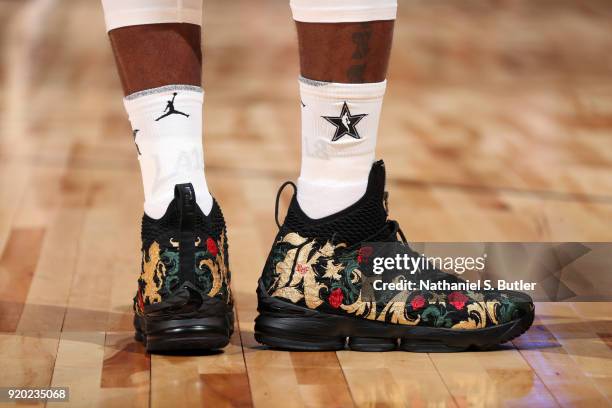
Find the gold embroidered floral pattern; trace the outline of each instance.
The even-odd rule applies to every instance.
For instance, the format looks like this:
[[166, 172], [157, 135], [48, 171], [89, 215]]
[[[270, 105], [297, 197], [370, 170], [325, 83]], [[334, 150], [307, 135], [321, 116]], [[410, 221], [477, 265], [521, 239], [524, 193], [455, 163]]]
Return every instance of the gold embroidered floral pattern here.
[[196, 265], [196, 275], [208, 284], [205, 286], [211, 288], [205, 293], [210, 297], [214, 297], [223, 292], [227, 294], [226, 299], [229, 304], [231, 298], [229, 280], [229, 273], [225, 256], [226, 241], [225, 232], [222, 233], [218, 242], [209, 237], [205, 242], [206, 251], [200, 251], [196, 253], [197, 264]]
[[268, 265], [268, 276], [264, 281], [269, 295], [314, 309], [325, 308], [336, 313], [343, 313], [367, 319], [405, 325], [421, 325], [457, 329], [477, 329], [508, 322], [516, 318], [522, 312], [521, 308], [533, 308], [531, 303], [519, 298], [511, 299], [506, 294], [498, 292], [483, 293], [468, 291], [437, 292], [423, 291], [402, 291], [386, 302], [365, 301], [361, 291], [363, 281], [359, 263], [370, 254], [363, 250], [339, 251], [347, 247], [344, 243], [336, 244], [303, 237], [293, 231], [278, 238], [272, 250]]
[[[146, 304], [161, 302], [164, 295], [172, 293], [179, 284], [179, 255], [180, 247], [177, 240], [169, 238], [165, 246], [160, 245], [157, 241], [153, 241], [147, 249], [142, 251], [142, 271], [140, 277], [140, 290], [137, 295], [137, 303], [140, 309]], [[224, 230], [217, 242], [209, 236], [205, 241], [198, 237], [195, 243], [196, 248], [194, 277], [196, 286], [200, 288], [204, 294], [210, 297], [220, 296], [224, 298], [227, 303], [231, 303], [230, 278], [226, 256], [227, 243]]]
[[142, 251], [142, 268], [141, 279], [144, 283], [143, 298], [146, 303], [152, 303], [161, 302], [161, 297], [159, 293], [162, 286], [164, 278], [166, 274], [166, 266], [160, 259], [160, 247], [158, 243], [154, 241], [149, 247], [148, 251]]

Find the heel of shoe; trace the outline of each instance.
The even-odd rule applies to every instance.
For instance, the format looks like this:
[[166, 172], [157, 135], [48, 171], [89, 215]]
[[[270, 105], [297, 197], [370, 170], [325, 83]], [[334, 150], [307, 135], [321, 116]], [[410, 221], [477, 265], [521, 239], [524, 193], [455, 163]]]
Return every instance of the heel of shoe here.
[[230, 339], [229, 331], [225, 325], [216, 321], [210, 321], [208, 317], [204, 319], [195, 319], [189, 322], [175, 321], [167, 321], [176, 327], [147, 334], [146, 339], [146, 348], [148, 352], [189, 350], [214, 350], [223, 348], [229, 343]]
[[134, 315], [135, 340], [143, 342], [148, 352], [186, 350], [212, 350], [221, 348], [227, 345], [233, 332], [234, 316], [232, 305], [221, 299], [204, 296], [189, 283], [185, 283], [183, 288], [161, 302], [145, 306], [142, 312]]
[[229, 342], [233, 325], [233, 313], [222, 317], [211, 317], [184, 319], [176, 319], [155, 321], [136, 315], [134, 319], [135, 333], [135, 339], [143, 342], [148, 352], [188, 350], [213, 350], [225, 347]]

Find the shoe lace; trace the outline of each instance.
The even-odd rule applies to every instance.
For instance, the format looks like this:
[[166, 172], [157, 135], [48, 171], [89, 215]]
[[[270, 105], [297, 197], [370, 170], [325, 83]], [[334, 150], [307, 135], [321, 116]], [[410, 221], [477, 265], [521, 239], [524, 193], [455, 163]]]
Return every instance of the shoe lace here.
[[388, 221], [391, 226], [393, 233], [401, 239], [402, 243], [408, 246], [408, 242], [406, 237], [401, 228], [398, 221], [394, 220], [390, 220]]

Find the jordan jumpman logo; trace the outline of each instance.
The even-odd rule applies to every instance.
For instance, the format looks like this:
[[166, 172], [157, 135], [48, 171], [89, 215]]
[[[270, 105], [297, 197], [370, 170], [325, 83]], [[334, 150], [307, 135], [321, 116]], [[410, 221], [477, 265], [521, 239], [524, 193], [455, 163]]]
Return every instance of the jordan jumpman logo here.
[[172, 100], [168, 101], [167, 100], [167, 105], [165, 109], [163, 114], [154, 121], [158, 121], [172, 114], [177, 114], [189, 117], [189, 114], [176, 110], [174, 106], [174, 101], [176, 97], [177, 93], [175, 92], [174, 91]]

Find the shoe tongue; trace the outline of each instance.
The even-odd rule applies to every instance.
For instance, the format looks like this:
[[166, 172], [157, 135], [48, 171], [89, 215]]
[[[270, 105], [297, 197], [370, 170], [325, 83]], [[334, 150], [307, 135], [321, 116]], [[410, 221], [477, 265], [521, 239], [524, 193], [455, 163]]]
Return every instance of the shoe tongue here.
[[381, 160], [374, 163], [371, 169], [365, 194], [355, 203], [338, 213], [319, 219], [311, 219], [303, 212], [298, 203], [296, 193], [292, 198], [283, 226], [287, 230], [297, 233], [305, 237], [316, 238], [345, 243], [349, 246], [372, 237], [385, 226], [387, 215], [384, 203], [385, 189], [385, 169], [384, 164]]

